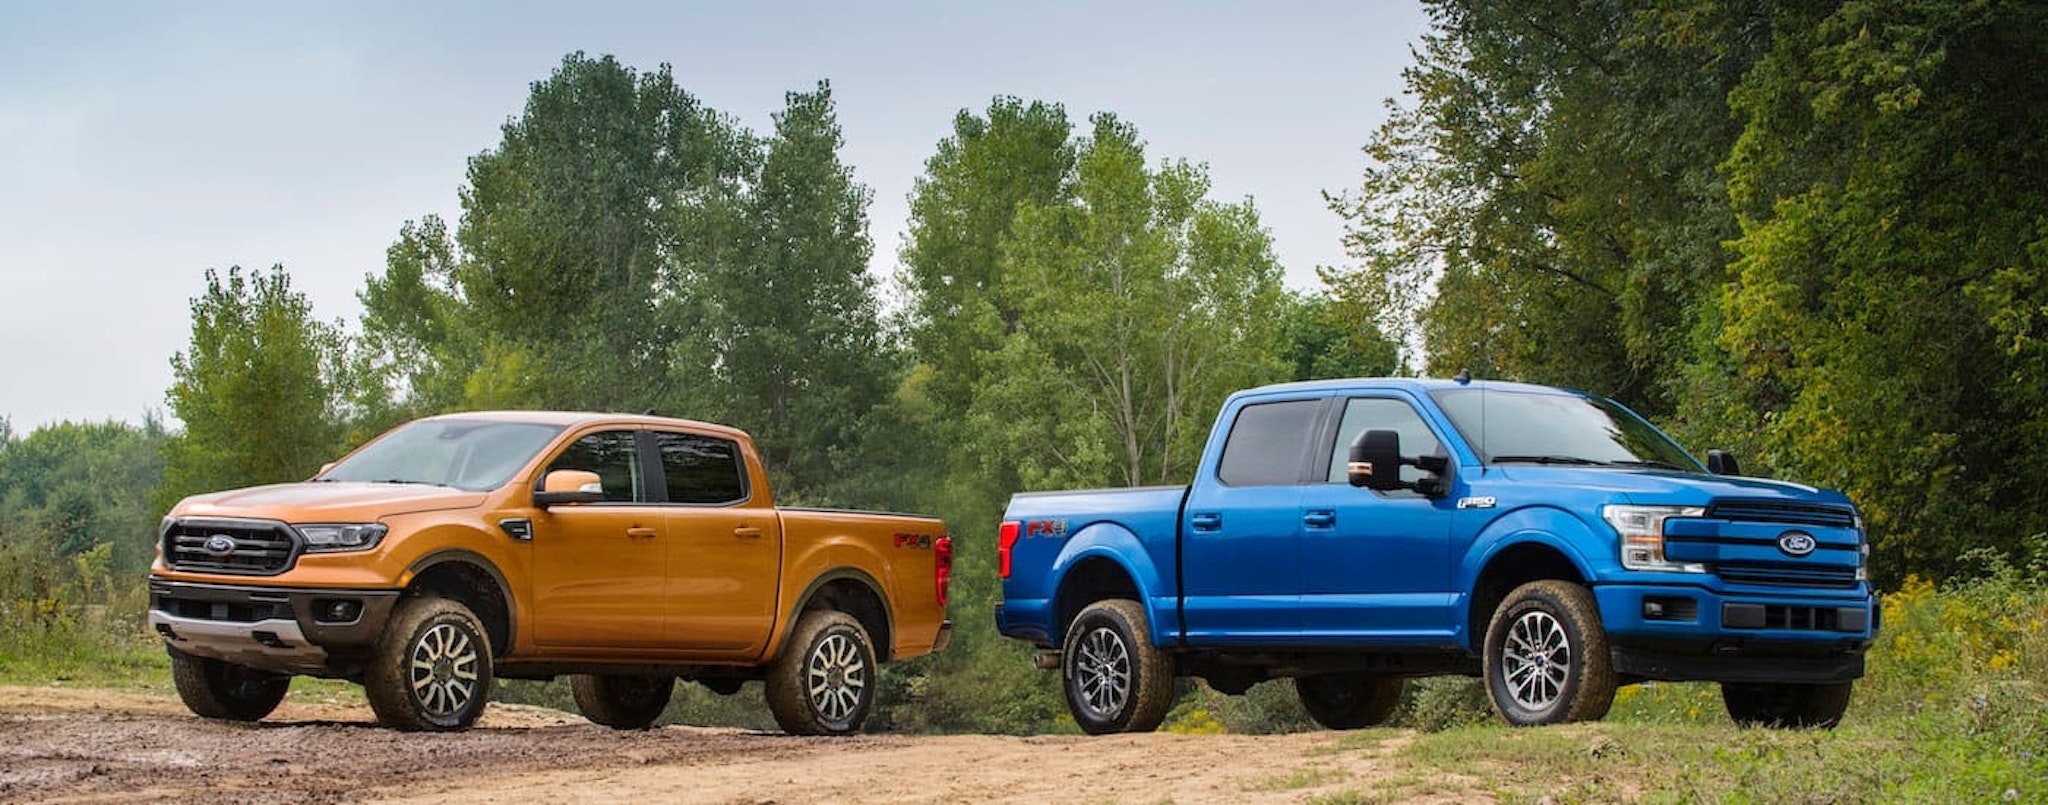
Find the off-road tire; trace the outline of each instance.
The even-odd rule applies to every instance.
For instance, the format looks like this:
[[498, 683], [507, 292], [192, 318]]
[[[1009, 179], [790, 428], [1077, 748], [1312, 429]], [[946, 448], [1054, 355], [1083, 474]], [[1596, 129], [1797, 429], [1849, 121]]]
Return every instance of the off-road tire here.
[[167, 646], [174, 684], [182, 701], [194, 714], [205, 718], [249, 722], [258, 721], [273, 712], [287, 694], [292, 676], [250, 668], [219, 660], [191, 655]]
[[867, 632], [855, 618], [845, 612], [816, 610], [803, 614], [778, 657], [771, 663], [765, 678], [766, 699], [772, 715], [783, 730], [792, 735], [847, 735], [859, 732], [873, 704], [877, 685], [877, 660]]
[[1145, 612], [1138, 602], [1126, 599], [1110, 599], [1093, 603], [1081, 611], [1070, 624], [1063, 641], [1061, 666], [1062, 688], [1070, 711], [1081, 730], [1092, 735], [1126, 732], [1151, 732], [1163, 721], [1174, 697], [1174, 662], [1170, 655], [1153, 645]]
[[1496, 608], [1486, 635], [1483, 656], [1486, 686], [1496, 713], [1510, 725], [1531, 726], [1598, 720], [1607, 713], [1617, 688], [1606, 637], [1592, 593], [1580, 584], [1558, 580], [1539, 580], [1516, 587]]
[[1370, 673], [1341, 673], [1295, 678], [1294, 685], [1298, 696], [1309, 717], [1324, 728], [1335, 730], [1349, 730], [1379, 725], [1390, 719], [1400, 706], [1405, 679]]
[[570, 676], [571, 690], [579, 710], [587, 719], [597, 724], [623, 730], [645, 729], [652, 725], [666, 709], [677, 680], [671, 676], [631, 676], [578, 674]]
[[377, 643], [363, 679], [366, 696], [380, 723], [401, 731], [458, 731], [472, 727], [488, 702], [493, 678], [492, 649], [478, 620], [464, 604], [440, 597], [408, 597], [399, 604]]
[[1788, 683], [1722, 683], [1721, 689], [1725, 707], [1731, 718], [1739, 725], [1799, 729], [1832, 729], [1838, 725], [1848, 706], [1853, 690], [1853, 682], [1810, 684]]

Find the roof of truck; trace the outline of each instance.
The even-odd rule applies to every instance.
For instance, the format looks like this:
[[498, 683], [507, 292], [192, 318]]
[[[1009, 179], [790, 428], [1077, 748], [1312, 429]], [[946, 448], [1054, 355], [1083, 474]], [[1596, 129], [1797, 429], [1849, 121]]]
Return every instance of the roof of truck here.
[[1238, 392], [1242, 394], [1256, 394], [1297, 391], [1330, 391], [1364, 389], [1403, 389], [1421, 393], [1427, 393], [1440, 390], [1465, 388], [1590, 396], [1582, 391], [1549, 386], [1505, 381], [1467, 380], [1440, 378], [1379, 377], [1375, 378], [1349, 378], [1282, 383], [1263, 386]]

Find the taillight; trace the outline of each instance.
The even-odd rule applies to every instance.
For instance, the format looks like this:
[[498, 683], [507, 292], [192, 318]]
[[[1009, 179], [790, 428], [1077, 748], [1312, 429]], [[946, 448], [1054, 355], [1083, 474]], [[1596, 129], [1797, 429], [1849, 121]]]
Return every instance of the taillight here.
[[1016, 521], [1001, 522], [999, 533], [999, 577], [1006, 579], [1012, 574], [1012, 551], [1021, 534], [1021, 523]]
[[939, 605], [945, 608], [948, 598], [951, 565], [953, 557], [952, 541], [950, 536], [941, 536], [935, 541], [933, 546], [936, 560], [935, 575], [936, 594]]

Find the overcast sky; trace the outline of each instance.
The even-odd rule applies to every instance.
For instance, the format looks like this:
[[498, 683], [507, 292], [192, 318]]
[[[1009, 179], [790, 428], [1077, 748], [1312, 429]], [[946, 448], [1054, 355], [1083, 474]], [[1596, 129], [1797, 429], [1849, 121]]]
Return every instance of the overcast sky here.
[[189, 300], [202, 290], [205, 268], [284, 266], [321, 319], [354, 321], [361, 310], [355, 296], [404, 221], [435, 212], [455, 223], [467, 157], [497, 144], [500, 124], [521, 111], [530, 82], [546, 77], [568, 51], [611, 55], [643, 71], [668, 62], [683, 88], [756, 131], [768, 131], [787, 91], [831, 80], [847, 145], [841, 156], [875, 195], [870, 212], [876, 272], [894, 272], [912, 182], [960, 109], [984, 110], [995, 94], [1060, 102], [1078, 124], [1095, 111], [1114, 111], [1137, 126], [1152, 160], [1183, 158], [1208, 164], [1217, 199], [1254, 198], [1293, 287], [1314, 287], [1314, 266], [1342, 263], [1341, 224], [1319, 195], [1354, 186], [1365, 163], [1359, 148], [1382, 119], [1427, 19], [1412, 0], [1216, 2], [841, 3], [336, 3], [0, 3], [0, 412], [19, 434], [56, 421], [131, 420], [165, 409], [170, 357], [189, 342]]

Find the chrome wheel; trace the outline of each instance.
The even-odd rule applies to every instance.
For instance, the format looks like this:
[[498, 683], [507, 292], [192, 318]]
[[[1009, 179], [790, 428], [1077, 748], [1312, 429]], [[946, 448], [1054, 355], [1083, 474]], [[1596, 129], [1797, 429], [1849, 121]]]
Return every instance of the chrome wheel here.
[[1511, 627], [1500, 656], [1500, 670], [1515, 703], [1533, 712], [1550, 708], [1562, 695], [1572, 662], [1572, 648], [1568, 634], [1555, 617], [1545, 611], [1530, 611], [1518, 618]]
[[823, 721], [838, 724], [847, 723], [860, 708], [868, 682], [868, 668], [861, 648], [851, 636], [843, 633], [832, 633], [818, 643], [806, 663], [805, 683], [810, 705]]
[[435, 718], [446, 718], [463, 712], [476, 697], [480, 686], [479, 666], [481, 661], [478, 644], [454, 624], [440, 622], [421, 634], [409, 653], [408, 680], [411, 694], [422, 713]]
[[1093, 717], [1104, 720], [1113, 719], [1124, 710], [1130, 695], [1132, 664], [1129, 648], [1115, 631], [1103, 626], [1088, 632], [1077, 647], [1072, 672], [1073, 681], [1080, 705]]

